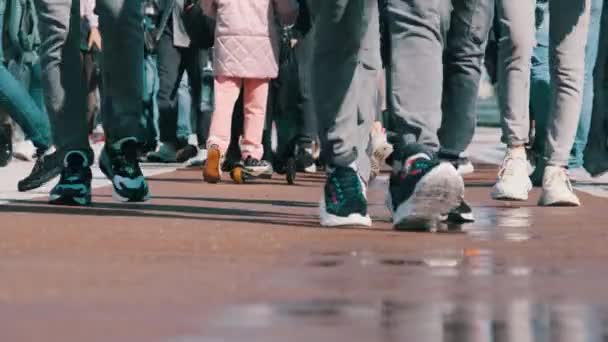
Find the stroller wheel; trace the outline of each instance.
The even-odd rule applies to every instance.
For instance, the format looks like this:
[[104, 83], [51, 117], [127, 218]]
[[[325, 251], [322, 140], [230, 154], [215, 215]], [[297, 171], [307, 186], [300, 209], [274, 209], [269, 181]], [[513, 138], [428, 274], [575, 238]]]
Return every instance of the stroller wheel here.
[[289, 158], [286, 163], [285, 169], [286, 173], [286, 178], [289, 185], [293, 185], [295, 182], [297, 169], [296, 164], [296, 162], [294, 158]]

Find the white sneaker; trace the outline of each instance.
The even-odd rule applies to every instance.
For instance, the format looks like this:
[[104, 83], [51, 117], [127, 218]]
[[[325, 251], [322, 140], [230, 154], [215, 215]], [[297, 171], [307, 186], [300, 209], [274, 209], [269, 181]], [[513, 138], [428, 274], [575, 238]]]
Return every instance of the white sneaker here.
[[36, 155], [36, 148], [30, 140], [24, 140], [26, 141], [21, 141], [14, 144], [13, 149], [13, 156], [17, 159], [24, 161], [32, 161]]
[[187, 165], [190, 167], [195, 167], [202, 166], [206, 160], [207, 158], [207, 150], [205, 149], [199, 149], [197, 156], [194, 157], [189, 160], [188, 159]]
[[166, 163], [175, 163], [177, 156], [177, 151], [176, 147], [172, 144], [168, 143], [161, 143], [157, 150], [148, 154], [147, 158], [149, 162]]
[[528, 162], [526, 157], [526, 153], [524, 149], [509, 149], [505, 157], [498, 175], [498, 180], [494, 187], [491, 195], [494, 200], [501, 200], [524, 201], [528, 200], [528, 195], [532, 188], [532, 183], [529, 177], [528, 168]]
[[593, 181], [593, 179], [591, 175], [582, 167], [577, 167], [579, 168], [570, 169], [569, 168], [568, 173], [570, 180], [574, 183], [589, 183]]
[[304, 173], [311, 174], [315, 174], [317, 171], [317, 167], [315, 163], [314, 163], [309, 166], [305, 168], [304, 169]]
[[567, 172], [565, 168], [556, 166], [546, 166], [543, 179], [543, 191], [538, 205], [545, 206], [580, 206], [581, 204], [573, 189]]

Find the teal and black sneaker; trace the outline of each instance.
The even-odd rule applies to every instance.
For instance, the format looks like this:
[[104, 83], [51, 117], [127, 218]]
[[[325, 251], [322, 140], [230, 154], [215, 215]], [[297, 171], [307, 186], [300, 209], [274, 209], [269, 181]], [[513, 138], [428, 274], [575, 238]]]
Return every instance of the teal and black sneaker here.
[[83, 206], [91, 204], [91, 189], [92, 175], [88, 159], [84, 153], [79, 151], [71, 151], [64, 157], [64, 166], [58, 183], [51, 191], [49, 197], [49, 203], [60, 205], [79, 205]]
[[357, 226], [367, 227], [371, 226], [371, 219], [367, 211], [366, 186], [356, 170], [350, 167], [339, 167], [329, 170], [324, 191], [324, 197], [321, 202], [320, 207], [320, 222], [323, 227]]
[[126, 138], [110, 146], [106, 145], [101, 153], [99, 163], [101, 170], [113, 184], [113, 197], [116, 201], [125, 202], [141, 202], [149, 200], [149, 189], [139, 164], [138, 155], [138, 144], [136, 138]]

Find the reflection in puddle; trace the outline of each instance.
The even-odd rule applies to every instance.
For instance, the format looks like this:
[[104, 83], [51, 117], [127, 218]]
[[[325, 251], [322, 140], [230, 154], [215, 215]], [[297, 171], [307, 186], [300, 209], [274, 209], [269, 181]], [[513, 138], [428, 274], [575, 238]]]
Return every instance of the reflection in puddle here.
[[305, 265], [322, 268], [330, 268], [354, 265], [365, 267], [379, 267], [408, 268], [415, 271], [426, 272], [433, 276], [447, 277], [464, 274], [476, 276], [486, 276], [500, 274], [505, 274], [515, 276], [527, 276], [532, 272], [528, 266], [516, 264], [513, 260], [511, 265], [507, 265], [496, 258], [490, 250], [471, 248], [469, 249], [445, 249], [429, 250], [416, 257], [399, 257], [378, 255], [368, 252], [353, 252], [346, 258], [339, 259], [335, 258], [320, 258], [315, 256]]
[[455, 225], [447, 226], [445, 232], [451, 233], [461, 231], [478, 240], [503, 240], [515, 242], [521, 242], [529, 240], [533, 238], [530, 232], [530, 228], [532, 225], [532, 216], [529, 208], [522, 207], [520, 208], [475, 208], [476, 223], [459, 226]]
[[574, 302], [537, 302], [523, 298], [496, 304], [475, 301], [412, 303], [384, 300], [377, 302], [356, 302], [340, 299], [322, 299], [309, 301], [254, 305], [233, 307], [225, 311], [210, 327], [213, 334], [205, 336], [198, 341], [216, 341], [212, 337], [222, 341], [307, 341], [311, 339], [361, 341], [410, 341], [441, 342], [445, 341], [498, 342], [597, 342], [605, 340], [603, 328], [607, 323], [605, 310]]

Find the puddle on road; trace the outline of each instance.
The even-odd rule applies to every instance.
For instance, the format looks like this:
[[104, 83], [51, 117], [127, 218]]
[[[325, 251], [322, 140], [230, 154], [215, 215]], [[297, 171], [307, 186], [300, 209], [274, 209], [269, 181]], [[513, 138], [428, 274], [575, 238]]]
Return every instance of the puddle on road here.
[[[316, 268], [365, 267], [381, 268], [404, 269], [423, 276], [428, 275], [440, 277], [453, 277], [462, 275], [475, 276], [507, 275], [512, 276], [529, 276], [536, 272], [546, 274], [547, 272], [537, 271], [526, 265], [520, 260], [510, 260], [508, 263], [496, 257], [491, 250], [472, 248], [466, 249], [443, 249], [429, 250], [414, 256], [409, 255], [403, 256], [374, 254], [370, 252], [333, 253], [327, 258], [325, 253], [314, 254], [305, 262], [305, 266]], [[333, 256], [340, 255], [341, 257]]]
[[[205, 334], [191, 341], [262, 341], [266, 342], [281, 341], [364, 341], [485, 342], [547, 342], [551, 341], [566, 342], [595, 342], [605, 341], [608, 318], [605, 307], [598, 307], [570, 301], [540, 302], [523, 298], [495, 304], [477, 301], [412, 303], [387, 300], [375, 302], [355, 302], [337, 298], [265, 304], [258, 304], [230, 307], [220, 314], [208, 327]], [[177, 339], [174, 341], [190, 341], [187, 339]]]
[[530, 229], [533, 223], [533, 218], [530, 209], [525, 207], [517, 208], [494, 208], [484, 207], [482, 208], [474, 208], [476, 222], [470, 224], [458, 225], [446, 225], [438, 231], [441, 233], [456, 233], [460, 232], [465, 233], [474, 239], [483, 241], [500, 240], [514, 242], [522, 242], [538, 237], [531, 233]]

